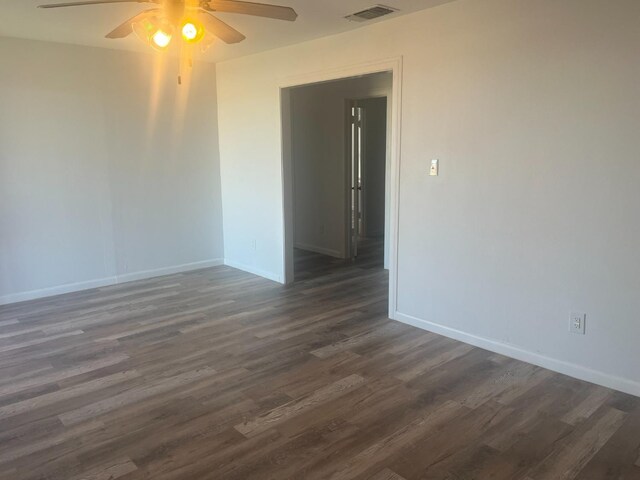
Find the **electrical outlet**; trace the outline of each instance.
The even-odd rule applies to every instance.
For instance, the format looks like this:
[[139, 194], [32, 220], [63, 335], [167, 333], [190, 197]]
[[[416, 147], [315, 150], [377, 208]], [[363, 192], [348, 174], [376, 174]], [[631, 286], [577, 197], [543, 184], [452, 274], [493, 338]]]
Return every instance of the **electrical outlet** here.
[[257, 242], [254, 238], [251, 242], [251, 248], [254, 252], [257, 248]]
[[570, 332], [572, 333], [584, 335], [586, 332], [586, 314], [582, 313], [577, 313], [575, 312], [571, 314], [570, 323]]

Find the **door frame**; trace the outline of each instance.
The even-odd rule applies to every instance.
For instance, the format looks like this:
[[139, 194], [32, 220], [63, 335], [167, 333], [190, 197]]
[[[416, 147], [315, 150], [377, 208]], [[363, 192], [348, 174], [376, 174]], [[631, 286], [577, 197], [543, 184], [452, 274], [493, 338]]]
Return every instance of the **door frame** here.
[[290, 284], [294, 279], [294, 258], [293, 254], [294, 236], [294, 196], [293, 185], [292, 134], [290, 88], [295, 87], [351, 78], [371, 74], [387, 72], [393, 73], [391, 97], [387, 101], [391, 101], [390, 164], [390, 190], [389, 273], [389, 312], [391, 316], [396, 311], [398, 275], [399, 201], [401, 153], [402, 57], [400, 57], [314, 72], [287, 78], [279, 82], [279, 98], [282, 159], [281, 157], [283, 248], [283, 283]]

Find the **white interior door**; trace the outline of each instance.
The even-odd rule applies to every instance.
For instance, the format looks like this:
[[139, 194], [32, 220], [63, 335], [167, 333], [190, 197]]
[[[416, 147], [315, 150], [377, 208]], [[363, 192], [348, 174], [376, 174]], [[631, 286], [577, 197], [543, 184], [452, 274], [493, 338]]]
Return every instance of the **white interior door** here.
[[355, 102], [351, 105], [350, 124], [350, 142], [351, 146], [350, 150], [351, 172], [351, 213], [350, 218], [351, 242], [351, 258], [357, 257], [358, 253], [358, 243], [365, 228], [363, 206], [364, 208], [363, 195], [364, 184], [363, 173], [363, 153], [364, 143], [363, 139], [364, 131], [364, 108], [359, 106]]

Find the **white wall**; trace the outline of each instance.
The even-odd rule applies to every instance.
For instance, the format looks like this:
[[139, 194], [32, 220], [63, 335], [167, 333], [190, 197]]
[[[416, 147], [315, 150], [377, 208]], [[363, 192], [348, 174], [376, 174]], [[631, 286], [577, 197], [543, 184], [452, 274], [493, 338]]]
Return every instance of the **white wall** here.
[[307, 249], [342, 258], [347, 257], [348, 216], [349, 200], [346, 189], [347, 173], [350, 164], [346, 155], [347, 142], [346, 133], [346, 102], [351, 99], [390, 95], [393, 77], [389, 72], [362, 77], [295, 88], [291, 88], [291, 127], [292, 155], [294, 178], [295, 245], [299, 248]]
[[[640, 163], [637, 156], [640, 151], [640, 61], [640, 3], [636, 0], [462, 0], [344, 34], [218, 64], [219, 120], [226, 257], [274, 278], [282, 278], [283, 250], [280, 118], [278, 85], [295, 76], [403, 55], [403, 73], [397, 318], [597, 382], [640, 394], [640, 248]], [[588, 313], [587, 336], [568, 334], [569, 315], [574, 309]], [[427, 174], [430, 158], [441, 159], [441, 177], [429, 178]]]
[[0, 303], [4, 303], [216, 263], [223, 257], [217, 127], [215, 66], [197, 63], [191, 86], [177, 87], [175, 66], [155, 56], [57, 44], [0, 38]]

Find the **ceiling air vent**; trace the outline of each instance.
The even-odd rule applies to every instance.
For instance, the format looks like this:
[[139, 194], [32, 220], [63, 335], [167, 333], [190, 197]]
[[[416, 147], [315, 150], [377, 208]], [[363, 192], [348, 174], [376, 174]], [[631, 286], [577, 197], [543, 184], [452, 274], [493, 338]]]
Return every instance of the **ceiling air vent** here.
[[372, 20], [387, 15], [392, 14], [398, 10], [387, 6], [381, 5], [376, 5], [370, 8], [353, 14], [345, 17], [348, 20], [358, 22], [363, 22]]

